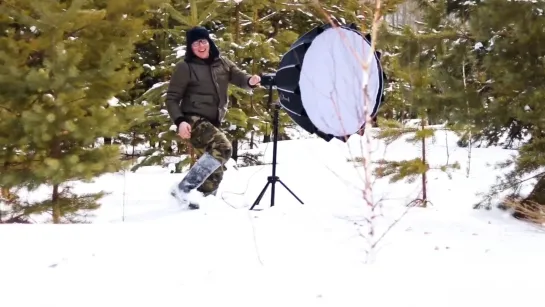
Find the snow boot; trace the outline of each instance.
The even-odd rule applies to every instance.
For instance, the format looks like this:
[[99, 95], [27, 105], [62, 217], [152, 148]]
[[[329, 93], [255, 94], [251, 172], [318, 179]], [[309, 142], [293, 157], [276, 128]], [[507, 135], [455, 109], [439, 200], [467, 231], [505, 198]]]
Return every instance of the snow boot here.
[[177, 201], [179, 205], [183, 208], [195, 209], [199, 209], [199, 205], [200, 200], [204, 197], [201, 192], [196, 190], [192, 190], [189, 192], [185, 192], [180, 189], [177, 182], [172, 188], [170, 193]]
[[[175, 187], [171, 193], [178, 201], [181, 206], [190, 208], [191, 209], [198, 209], [199, 207], [198, 200], [190, 195], [196, 193], [196, 189], [203, 184], [208, 177], [221, 166], [221, 162], [206, 151], [190, 170], [181, 182]], [[203, 193], [197, 192], [201, 194]]]

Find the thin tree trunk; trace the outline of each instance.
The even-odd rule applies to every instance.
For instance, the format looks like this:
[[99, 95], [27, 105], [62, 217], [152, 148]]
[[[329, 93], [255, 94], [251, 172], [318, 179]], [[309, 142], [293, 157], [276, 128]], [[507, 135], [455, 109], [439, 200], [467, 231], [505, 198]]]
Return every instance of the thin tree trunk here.
[[[469, 136], [468, 141], [468, 159], [466, 171], [466, 177], [469, 178], [471, 167], [471, 163], [472, 143], [472, 128], [469, 124], [468, 131]], [[464, 87], [464, 91], [467, 95], [466, 73], [465, 72], [465, 59], [462, 64], [463, 82]], [[470, 111], [469, 102], [466, 97], [466, 102], [468, 120], [470, 117]]]
[[53, 185], [52, 202], [52, 207], [53, 205], [52, 211], [52, 215], [53, 223], [56, 224], [60, 224], [61, 220], [61, 211], [59, 201], [59, 186], [60, 185], [57, 184]]
[[446, 156], [446, 164], [444, 165], [448, 165], [450, 160], [450, 155], [448, 143], [448, 131], [445, 130], [445, 134], [446, 154], [447, 158]]
[[[15, 200], [16, 195], [12, 194], [9, 188], [5, 187], [1, 187], [0, 190], [0, 198], [3, 198], [9, 202], [11, 202], [14, 198]], [[4, 149], [6, 154], [7, 159], [5, 161], [3, 165], [4, 170], [8, 170], [10, 160], [13, 155], [14, 151], [13, 147], [8, 147]], [[1, 205], [0, 208], [0, 223], [2, 223], [3, 218], [2, 213], [3, 215], [3, 205]]]
[[231, 158], [235, 161], [238, 161], [238, 139], [237, 141], [236, 139], [232, 141], [232, 154]]
[[[427, 172], [423, 172], [422, 175], [422, 202], [421, 206], [423, 207], [427, 207]], [[422, 138], [422, 153], [421, 151], [422, 162], [425, 166], [426, 162], [426, 138]], [[423, 118], [421, 121], [421, 127], [423, 131], [425, 128], [425, 122]]]
[[[250, 139], [250, 149], [253, 149], [254, 147], [255, 130], [252, 126], [251, 128]], [[250, 107], [252, 111], [254, 107], [253, 104], [253, 96], [251, 96], [250, 99]]]
[[191, 167], [195, 164], [196, 160], [195, 152], [193, 147], [188, 140], [187, 144], [188, 150], [189, 148], [190, 162], [190, 167]]
[[[3, 187], [1, 188], [0, 189], [0, 197], [3, 198], [8, 199], [10, 194], [10, 193], [9, 189]], [[3, 216], [3, 204], [0, 204], [0, 224], [2, 224]], [[0, 201], [1, 203], [1, 199]]]
[[[60, 205], [59, 184], [55, 183], [53, 184], [52, 199], [52, 218], [54, 224], [60, 224], [62, 215]], [[51, 150], [51, 157], [55, 159], [60, 159], [61, 153], [61, 144], [59, 139], [53, 139], [51, 145], [52, 143]]]
[[[234, 36], [234, 42], [239, 45], [240, 39], [240, 3], [237, 3], [235, 7], [235, 23], [234, 27], [235, 31]], [[234, 161], [238, 161], [238, 141], [235, 137], [235, 139], [233, 139], [231, 143], [232, 147], [232, 153], [231, 157]], [[235, 96], [231, 96], [230, 98], [233, 107], [239, 107], [239, 103]], [[235, 49], [235, 56], [237, 56], [237, 53]]]
[[[257, 10], [254, 10], [254, 16], [252, 24], [252, 29], [253, 33], [257, 33], [257, 25], [258, 21], [257, 17]], [[254, 147], [255, 132], [252, 126], [252, 129], [250, 139], [250, 149], [251, 149], [255, 148]], [[250, 100], [250, 108], [252, 116], [255, 115], [252, 111], [254, 111], [253, 98], [251, 95]], [[255, 73], [255, 59], [253, 59], [252, 62], [252, 73]], [[239, 22], [238, 17], [238, 13], [237, 16], [237, 23]], [[238, 4], [237, 6], [237, 12], [238, 10]]]
[[267, 131], [263, 137], [263, 143], [266, 143], [271, 142], [271, 135], [269, 131]]

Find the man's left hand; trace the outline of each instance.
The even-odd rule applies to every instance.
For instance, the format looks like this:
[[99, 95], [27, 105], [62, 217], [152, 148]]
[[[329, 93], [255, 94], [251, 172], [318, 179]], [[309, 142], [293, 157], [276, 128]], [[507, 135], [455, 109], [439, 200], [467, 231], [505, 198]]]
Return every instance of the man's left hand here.
[[254, 76], [251, 76], [249, 80], [249, 84], [252, 86], [257, 86], [261, 80], [260, 76], [256, 75], [252, 75]]

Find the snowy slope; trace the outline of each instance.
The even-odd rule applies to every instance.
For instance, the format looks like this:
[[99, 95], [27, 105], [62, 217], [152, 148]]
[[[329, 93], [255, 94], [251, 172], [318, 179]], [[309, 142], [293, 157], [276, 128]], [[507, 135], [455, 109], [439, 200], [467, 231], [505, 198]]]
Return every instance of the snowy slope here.
[[[389, 183], [387, 179], [376, 180], [373, 186], [374, 199], [381, 202], [382, 216], [374, 221], [376, 236], [370, 244], [361, 232], [365, 209], [362, 192], [362, 169], [348, 159], [361, 155], [362, 141], [354, 136], [348, 144], [311, 139], [279, 142], [278, 175], [306, 204], [300, 205], [281, 185], [277, 186], [276, 206], [270, 209], [270, 188], [258, 207], [261, 211], [247, 210], [264, 185], [270, 172], [270, 165], [229, 169], [218, 194], [219, 200], [210, 197], [200, 211], [180, 212], [169, 197], [168, 190], [184, 174], [169, 174], [167, 169], [146, 167], [136, 173], [110, 174], [99, 178], [96, 183], [77, 185], [75, 191], [111, 191], [89, 225], [9, 225], [0, 227], [0, 263], [4, 264], [0, 277], [1, 306], [228, 306], [473, 306], [498, 306], [541, 302], [540, 293], [544, 284], [539, 271], [545, 255], [545, 233], [541, 229], [512, 219], [503, 212], [472, 210], [473, 204], [479, 200], [475, 193], [486, 192], [500, 172], [488, 164], [508, 158], [514, 152], [500, 149], [472, 149], [471, 176], [466, 179], [467, 150], [456, 146], [456, 136], [437, 131], [435, 143], [429, 145], [429, 160], [432, 165], [444, 165], [448, 148], [450, 162], [458, 161], [463, 167], [452, 174], [452, 179], [440, 172], [431, 170], [429, 180], [429, 197], [434, 206], [408, 209], [405, 205], [419, 196], [419, 183]], [[401, 140], [386, 147], [382, 141], [373, 140], [372, 159], [406, 159], [418, 155], [420, 149]], [[372, 268], [364, 264], [372, 243], [402, 215], [400, 220], [372, 251]], [[262, 144], [258, 150], [265, 151], [265, 160], [271, 161], [272, 147]], [[519, 273], [514, 264], [528, 268]]]

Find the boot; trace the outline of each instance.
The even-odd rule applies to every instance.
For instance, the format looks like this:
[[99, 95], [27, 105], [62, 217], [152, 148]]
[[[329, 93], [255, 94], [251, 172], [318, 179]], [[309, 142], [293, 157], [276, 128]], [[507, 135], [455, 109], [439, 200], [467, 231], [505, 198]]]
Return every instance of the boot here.
[[183, 208], [195, 209], [199, 209], [199, 205], [200, 201], [204, 196], [202, 193], [196, 190], [192, 190], [188, 193], [184, 192], [178, 187], [178, 182], [172, 188], [170, 194], [178, 201], [179, 205]]
[[190, 194], [192, 191], [196, 192], [196, 190], [215, 170], [221, 166], [221, 162], [208, 153], [204, 153], [201, 157], [190, 170], [188, 174], [184, 178], [173, 190], [171, 193], [179, 202], [181, 206], [190, 208], [191, 209], [198, 209], [199, 207], [198, 202], [191, 199]]

